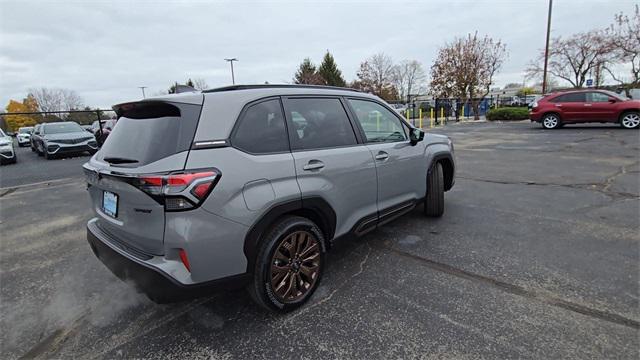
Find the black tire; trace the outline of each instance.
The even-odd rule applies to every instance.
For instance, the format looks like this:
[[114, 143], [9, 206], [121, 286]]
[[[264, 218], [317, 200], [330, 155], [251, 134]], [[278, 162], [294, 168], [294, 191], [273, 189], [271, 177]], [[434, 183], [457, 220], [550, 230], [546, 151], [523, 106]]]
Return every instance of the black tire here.
[[41, 152], [39, 148], [39, 146], [36, 147], [36, 152], [38, 155], [39, 156], [44, 156], [44, 152]]
[[[316, 224], [306, 218], [295, 216], [287, 216], [276, 222], [261, 240], [254, 271], [253, 280], [248, 287], [249, 292], [256, 303], [268, 310], [283, 313], [291, 311], [303, 305], [312, 295], [320, 283], [324, 266], [324, 236]], [[295, 286], [297, 292], [301, 293], [300, 297], [292, 300], [283, 300], [278, 294], [272, 283], [272, 272], [275, 280], [277, 275], [271, 271], [278, 261], [275, 254], [291, 236], [301, 233], [310, 234], [306, 241], [315, 241], [319, 251], [316, 258], [317, 262], [314, 266], [315, 275], [308, 288], [301, 290], [299, 284]], [[297, 279], [302, 279], [303, 273], [298, 265], [298, 270], [293, 270], [293, 266], [283, 262], [284, 266], [289, 266], [288, 273], [282, 278], [282, 284], [287, 279], [298, 275]], [[300, 271], [297, 275], [288, 274], [294, 271]]]
[[430, 217], [441, 217], [444, 212], [444, 177], [442, 165], [437, 161], [431, 168], [427, 176], [427, 193], [424, 202], [424, 214]]
[[541, 121], [541, 124], [543, 128], [548, 129], [556, 129], [562, 126], [562, 123], [560, 118], [558, 114], [553, 113], [543, 114]]
[[634, 111], [628, 111], [623, 113], [620, 117], [620, 126], [626, 129], [636, 129], [640, 128], [640, 116], [640, 112]]

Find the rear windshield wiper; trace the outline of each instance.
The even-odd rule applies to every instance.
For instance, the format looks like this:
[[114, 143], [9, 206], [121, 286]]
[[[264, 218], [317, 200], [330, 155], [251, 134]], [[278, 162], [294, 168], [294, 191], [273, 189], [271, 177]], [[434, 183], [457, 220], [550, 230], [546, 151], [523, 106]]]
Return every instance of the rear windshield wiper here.
[[103, 160], [109, 163], [114, 164], [136, 163], [140, 162], [139, 161], [134, 159], [123, 158], [119, 157], [105, 157]]

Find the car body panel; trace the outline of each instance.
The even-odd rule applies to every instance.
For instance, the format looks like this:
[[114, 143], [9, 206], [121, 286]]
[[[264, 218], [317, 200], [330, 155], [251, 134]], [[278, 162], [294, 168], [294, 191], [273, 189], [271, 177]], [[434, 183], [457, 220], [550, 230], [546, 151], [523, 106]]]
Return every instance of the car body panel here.
[[[368, 148], [362, 145], [313, 150], [294, 151], [295, 169], [300, 190], [303, 197], [320, 197], [326, 200], [334, 210], [337, 219], [336, 223], [335, 236], [343, 235], [353, 228], [358, 221], [368, 215], [375, 214], [377, 210], [376, 203], [376, 195], [378, 184], [373, 156]], [[305, 170], [308, 165], [321, 164], [323, 168]]]

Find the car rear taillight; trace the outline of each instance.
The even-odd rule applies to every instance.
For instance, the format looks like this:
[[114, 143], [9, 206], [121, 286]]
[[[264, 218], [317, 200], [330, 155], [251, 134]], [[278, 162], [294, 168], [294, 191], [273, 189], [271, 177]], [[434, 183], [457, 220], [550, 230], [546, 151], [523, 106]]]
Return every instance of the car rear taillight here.
[[180, 249], [179, 251], [179, 255], [182, 262], [186, 269], [190, 272], [190, 264], [187, 255], [186, 251], [184, 249]]
[[221, 175], [219, 171], [214, 169], [210, 170], [202, 170], [191, 172], [186, 172], [163, 175], [142, 175], [137, 177], [133, 185], [155, 198], [163, 200], [166, 211], [177, 211], [193, 209], [201, 204], [206, 198], [214, 187]]

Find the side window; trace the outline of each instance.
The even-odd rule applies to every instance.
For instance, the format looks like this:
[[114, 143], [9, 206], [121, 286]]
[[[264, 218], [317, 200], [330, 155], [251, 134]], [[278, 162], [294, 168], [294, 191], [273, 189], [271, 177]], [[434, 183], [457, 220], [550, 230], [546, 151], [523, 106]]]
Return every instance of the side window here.
[[292, 141], [291, 146], [293, 150], [308, 149], [316, 149], [354, 145], [357, 144], [355, 134], [347, 116], [346, 112], [339, 99], [335, 98], [291, 98], [286, 100], [286, 110], [291, 120], [289, 127]]
[[586, 102], [586, 98], [585, 93], [571, 93], [567, 94], [561, 95], [551, 100], [551, 102], [557, 103], [576, 102]]
[[364, 131], [367, 142], [392, 142], [403, 141], [407, 139], [405, 130], [400, 120], [390, 111], [384, 107], [372, 101], [350, 99], [348, 100], [355, 112], [357, 119]]
[[289, 147], [285, 125], [279, 99], [272, 99], [255, 104], [246, 109], [239, 121], [231, 140], [233, 146], [250, 153], [259, 154], [289, 151]]
[[609, 96], [605, 94], [598, 92], [591, 92], [586, 94], [587, 96], [587, 102], [608, 102], [609, 100]]

